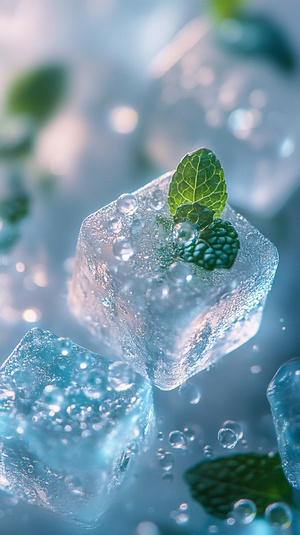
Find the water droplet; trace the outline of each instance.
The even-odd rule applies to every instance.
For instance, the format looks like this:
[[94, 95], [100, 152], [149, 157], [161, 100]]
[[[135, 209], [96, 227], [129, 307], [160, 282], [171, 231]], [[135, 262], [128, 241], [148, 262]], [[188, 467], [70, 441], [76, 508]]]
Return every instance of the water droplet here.
[[115, 234], [119, 234], [122, 228], [122, 223], [120, 219], [116, 218], [113, 218], [108, 221], [109, 229]]
[[185, 437], [187, 441], [192, 442], [195, 440], [195, 434], [193, 430], [187, 427], [183, 429], [184, 438]]
[[208, 532], [206, 532], [210, 535], [219, 533], [219, 528], [215, 525], [210, 525], [208, 528]]
[[132, 237], [133, 237], [140, 233], [144, 226], [144, 221], [140, 219], [137, 219], [133, 221], [131, 226], [130, 229], [130, 233]]
[[171, 472], [167, 472], [162, 475], [162, 480], [167, 482], [170, 483], [173, 481], [173, 474]]
[[259, 365], [254, 365], [250, 367], [250, 370], [252, 374], [258, 374], [262, 371], [262, 367]]
[[120, 214], [125, 215], [131, 215], [135, 213], [137, 209], [138, 205], [137, 197], [133, 194], [127, 194], [125, 193], [118, 198], [116, 202], [116, 207]]
[[204, 455], [208, 458], [212, 457], [214, 454], [214, 452], [211, 446], [209, 445], [205, 445], [203, 449], [203, 451]]
[[160, 532], [157, 526], [153, 523], [149, 521], [143, 521], [138, 524], [136, 531], [136, 535], [160, 535]]
[[162, 468], [164, 471], [168, 471], [172, 469], [174, 465], [174, 456], [169, 452], [165, 452], [164, 455], [161, 456], [159, 460], [159, 463]]
[[182, 245], [186, 244], [194, 239], [196, 235], [195, 231], [193, 227], [189, 222], [185, 221], [178, 223], [174, 225], [173, 230], [173, 240], [180, 245]]
[[222, 428], [230, 429], [231, 430], [237, 435], [239, 441], [240, 440], [241, 440], [243, 436], [243, 431], [241, 426], [238, 422], [231, 420], [227, 420], [223, 423]]
[[247, 524], [251, 523], [254, 519], [256, 515], [256, 511], [257, 511], [255, 503], [251, 500], [247, 499], [240, 499], [234, 504], [233, 509], [233, 513], [234, 519], [238, 522], [243, 524]]
[[160, 432], [162, 431], [158, 432], [157, 437], [158, 440], [162, 441], [164, 438], [164, 436], [162, 432]]
[[160, 457], [164, 456], [165, 454], [165, 450], [163, 448], [159, 448], [157, 451], [157, 456]]
[[187, 381], [187, 382], [180, 386], [179, 390], [178, 391], [179, 395], [187, 402], [193, 405], [198, 404], [201, 398], [201, 394], [199, 388], [194, 384]]
[[134, 254], [134, 251], [132, 247], [131, 241], [123, 239], [125, 240], [120, 240], [115, 242], [113, 246], [113, 253], [117, 260], [123, 261], [127, 262]]
[[170, 432], [169, 437], [169, 441], [171, 445], [174, 449], [186, 449], [186, 441], [184, 435], [181, 431], [177, 430], [173, 430], [175, 431]]
[[118, 392], [127, 390], [132, 387], [135, 379], [135, 374], [133, 370], [129, 366], [123, 362], [118, 361], [111, 364], [108, 369], [108, 380], [111, 387]]
[[233, 449], [236, 445], [238, 441], [238, 437], [236, 433], [231, 429], [225, 428], [221, 428], [218, 432], [218, 440], [222, 447], [228, 449]]
[[47, 385], [44, 389], [41, 396], [41, 403], [47, 406], [50, 410], [51, 411], [55, 413], [59, 412], [64, 401], [64, 394], [62, 389], [54, 385]]
[[292, 522], [292, 512], [289, 506], [282, 502], [275, 502], [267, 507], [265, 511], [265, 517], [268, 522], [271, 526], [280, 528], [281, 530], [285, 530], [289, 528]]
[[62, 338], [58, 338], [57, 343], [58, 350], [59, 350], [61, 355], [63, 356], [67, 356], [72, 351], [73, 343], [69, 338], [65, 338], [61, 337]]

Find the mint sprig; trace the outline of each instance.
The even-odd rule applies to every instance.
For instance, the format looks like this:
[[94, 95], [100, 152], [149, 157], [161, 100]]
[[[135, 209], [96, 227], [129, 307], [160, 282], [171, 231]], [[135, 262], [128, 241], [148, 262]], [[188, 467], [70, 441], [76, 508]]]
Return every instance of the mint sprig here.
[[211, 150], [204, 148], [200, 148], [194, 152], [186, 154], [179, 164], [172, 178], [169, 190], [168, 201], [171, 215], [174, 216], [178, 207], [183, 204], [191, 204], [195, 202], [204, 205], [215, 213], [219, 217], [225, 206], [227, 198], [226, 186], [223, 169], [219, 161], [215, 155]]
[[269, 504], [281, 501], [293, 506], [293, 492], [285, 477], [281, 467], [280, 457], [278, 453], [271, 457], [266, 454], [246, 453], [248, 454], [237, 454], [210, 460], [205, 460], [186, 471], [184, 478], [190, 489], [193, 498], [203, 506], [207, 513], [222, 519], [226, 518], [233, 508], [234, 503], [241, 499], [251, 499], [256, 505], [258, 515], [263, 515], [266, 508]]
[[[226, 186], [223, 169], [215, 154], [207, 148], [202, 148], [192, 153], [188, 153], [181, 161], [172, 177], [169, 189], [168, 201], [171, 215], [173, 215], [175, 225], [188, 221], [192, 227], [195, 233], [193, 240], [189, 239], [184, 243], [174, 244], [176, 254], [186, 261], [191, 262], [207, 270], [218, 268], [230, 269], [234, 262], [240, 245], [237, 233], [230, 222], [219, 218], [225, 206], [227, 198]], [[176, 231], [175, 236], [179, 233]]]

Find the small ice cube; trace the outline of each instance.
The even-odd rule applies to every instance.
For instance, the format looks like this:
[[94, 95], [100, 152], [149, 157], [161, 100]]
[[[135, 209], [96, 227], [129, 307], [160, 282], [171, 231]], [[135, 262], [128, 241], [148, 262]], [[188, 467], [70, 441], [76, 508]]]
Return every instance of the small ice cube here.
[[283, 364], [276, 373], [269, 385], [267, 391], [267, 395], [271, 408], [283, 469], [288, 480], [293, 487], [300, 489], [300, 358], [296, 358]]
[[143, 447], [144, 440], [152, 428], [153, 416], [152, 393], [150, 385], [122, 362], [119, 366], [79, 346], [67, 339], [58, 338], [49, 332], [33, 328], [25, 336], [0, 369], [0, 438], [1, 446], [0, 487], [32, 504], [39, 505], [78, 524], [90, 527], [96, 524], [110, 502], [122, 480], [128, 465], [132, 464], [131, 456]]
[[[173, 224], [167, 202], [168, 189], [172, 173], [167, 173], [134, 193], [135, 203], [135, 212], [120, 214], [117, 200], [86, 218], [82, 225], [78, 240], [73, 277], [70, 284], [69, 304], [77, 318], [106, 343], [113, 351], [161, 389], [169, 390], [181, 384], [197, 372], [208, 367], [221, 356], [233, 350], [255, 335], [259, 327], [266, 296], [271, 287], [278, 262], [277, 248], [242, 217], [227, 205], [221, 217], [230, 221], [238, 232], [241, 245], [236, 261], [231, 269], [217, 269], [211, 272], [174, 256], [173, 239]], [[116, 218], [120, 224], [120, 232], [117, 237], [114, 230]]]

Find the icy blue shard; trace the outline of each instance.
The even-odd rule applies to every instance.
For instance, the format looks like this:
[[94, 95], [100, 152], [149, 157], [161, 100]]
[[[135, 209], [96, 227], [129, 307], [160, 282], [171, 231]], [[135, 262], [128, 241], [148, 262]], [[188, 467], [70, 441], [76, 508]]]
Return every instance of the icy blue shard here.
[[286, 362], [278, 370], [269, 385], [267, 391], [267, 395], [271, 408], [278, 444], [279, 451], [281, 458], [283, 470], [288, 480], [293, 487], [300, 489], [300, 357]]
[[91, 527], [97, 524], [102, 514], [107, 508], [123, 478], [125, 471], [132, 463], [132, 457], [145, 446], [145, 439], [151, 430], [153, 422], [152, 392], [150, 385], [123, 362], [112, 362], [75, 344], [69, 339], [59, 338], [47, 331], [32, 329], [25, 336], [0, 369], [0, 488], [14, 494], [32, 504], [39, 505], [80, 525]]

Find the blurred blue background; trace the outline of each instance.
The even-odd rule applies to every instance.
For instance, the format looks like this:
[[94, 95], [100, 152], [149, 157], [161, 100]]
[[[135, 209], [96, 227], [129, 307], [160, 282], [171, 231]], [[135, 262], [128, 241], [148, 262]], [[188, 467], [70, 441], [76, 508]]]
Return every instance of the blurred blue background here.
[[[154, 392], [159, 439], [154, 436], [150, 449], [138, 458], [116, 501], [92, 534], [145, 535], [232, 533], [264, 535], [274, 532], [262, 519], [246, 526], [228, 525], [208, 516], [191, 497], [182, 477], [185, 470], [205, 457], [203, 448], [209, 444], [216, 456], [225, 453], [216, 436], [225, 419], [237, 420], [243, 427], [245, 443], [240, 442], [234, 451], [275, 451], [276, 441], [265, 393], [268, 383], [281, 363], [299, 355], [300, 267], [299, 221], [300, 186], [300, 89], [299, 78], [300, 44], [298, 24], [300, 10], [298, 0], [229, 1], [167, 0], [0, 0], [0, 335], [1, 361], [5, 360], [26, 330], [37, 325], [101, 353], [104, 349], [75, 321], [66, 305], [67, 290], [78, 233], [83, 218], [125, 192], [130, 192], [175, 166], [185, 153], [203, 145], [214, 149], [224, 166], [229, 192], [229, 202], [277, 245], [281, 262], [265, 310], [261, 329], [255, 338], [191, 381], [194, 391], [202, 394], [193, 398], [178, 392]], [[2, 494], [0, 498], [1, 529], [5, 535], [34, 534], [82, 535], [85, 531]], [[185, 449], [172, 449], [167, 436], [172, 430], [190, 428], [195, 436]], [[166, 473], [159, 464], [158, 447], [174, 454], [174, 467]], [[286, 534], [300, 533], [297, 515]]]

